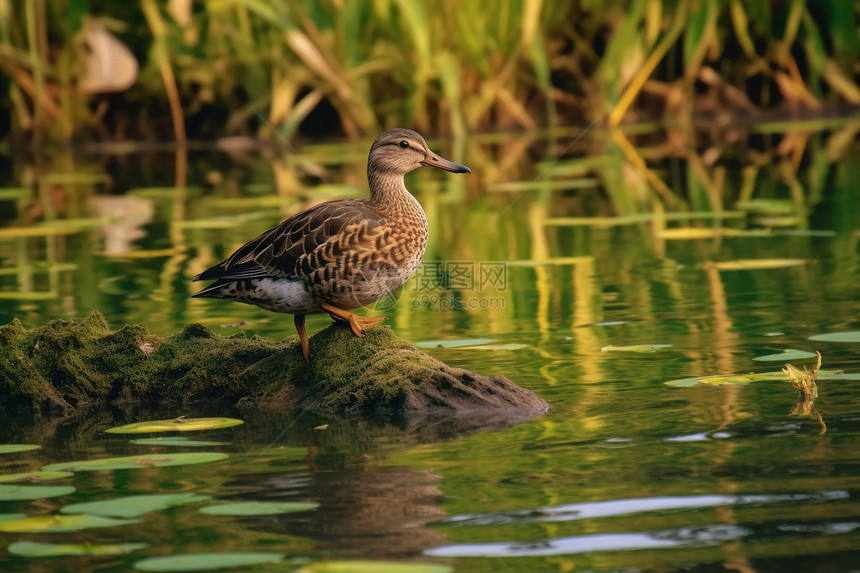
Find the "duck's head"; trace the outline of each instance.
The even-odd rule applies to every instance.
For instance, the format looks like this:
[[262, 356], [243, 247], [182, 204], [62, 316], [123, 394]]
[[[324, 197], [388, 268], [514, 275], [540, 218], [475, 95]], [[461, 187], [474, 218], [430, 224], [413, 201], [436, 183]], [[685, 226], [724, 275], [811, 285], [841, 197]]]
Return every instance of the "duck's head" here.
[[422, 167], [433, 167], [456, 173], [471, 173], [470, 169], [466, 166], [454, 163], [439, 156], [429, 149], [423, 137], [416, 132], [408, 129], [396, 128], [384, 132], [375, 141], [371, 147], [368, 164], [368, 172], [373, 173], [386, 173], [402, 175]]

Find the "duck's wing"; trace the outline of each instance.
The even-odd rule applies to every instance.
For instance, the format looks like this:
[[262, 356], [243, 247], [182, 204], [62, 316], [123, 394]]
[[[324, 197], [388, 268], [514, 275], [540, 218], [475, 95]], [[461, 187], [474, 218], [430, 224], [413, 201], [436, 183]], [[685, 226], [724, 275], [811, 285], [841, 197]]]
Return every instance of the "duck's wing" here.
[[214, 279], [238, 280], [273, 277], [280, 278], [296, 278], [309, 275], [317, 268], [346, 255], [348, 250], [355, 247], [372, 246], [385, 224], [383, 219], [360, 200], [342, 200], [322, 203], [291, 217], [242, 246], [225, 261], [206, 270], [195, 277], [194, 281]]

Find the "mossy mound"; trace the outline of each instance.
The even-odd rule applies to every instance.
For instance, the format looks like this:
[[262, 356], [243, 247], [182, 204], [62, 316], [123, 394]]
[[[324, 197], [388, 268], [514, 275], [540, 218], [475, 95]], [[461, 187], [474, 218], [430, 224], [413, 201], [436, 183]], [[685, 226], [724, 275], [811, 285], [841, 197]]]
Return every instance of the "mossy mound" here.
[[145, 402], [184, 406], [212, 401], [277, 410], [305, 409], [326, 415], [388, 413], [417, 414], [505, 413], [517, 417], [543, 411], [548, 405], [533, 393], [500, 376], [487, 377], [449, 367], [400, 339], [385, 327], [370, 328], [361, 340], [340, 324], [327, 327], [310, 338], [314, 359], [310, 365], [303, 361], [297, 335], [281, 341], [238, 335], [223, 338], [200, 324], [191, 324], [166, 339], [150, 334], [145, 325], [129, 325], [112, 332], [101, 313], [95, 312], [83, 319], [70, 321], [57, 319], [29, 332], [16, 320], [0, 329], [0, 403], [16, 410], [69, 413], [85, 405]]

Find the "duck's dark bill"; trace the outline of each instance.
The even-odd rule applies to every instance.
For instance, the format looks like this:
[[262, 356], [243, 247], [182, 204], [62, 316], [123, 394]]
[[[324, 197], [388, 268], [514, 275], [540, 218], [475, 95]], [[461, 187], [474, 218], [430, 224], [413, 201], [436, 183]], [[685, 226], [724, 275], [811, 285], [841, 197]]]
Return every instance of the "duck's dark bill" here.
[[471, 170], [467, 167], [450, 161], [440, 157], [437, 155], [431, 153], [427, 155], [425, 160], [421, 162], [421, 165], [428, 167], [433, 167], [456, 173], [471, 173]]

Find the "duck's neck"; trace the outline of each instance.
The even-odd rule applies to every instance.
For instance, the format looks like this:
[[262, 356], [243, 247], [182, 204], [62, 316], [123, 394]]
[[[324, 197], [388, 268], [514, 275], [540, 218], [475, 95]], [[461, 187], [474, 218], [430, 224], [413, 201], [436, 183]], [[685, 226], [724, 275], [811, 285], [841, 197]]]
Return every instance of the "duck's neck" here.
[[367, 203], [381, 213], [388, 213], [393, 215], [405, 211], [417, 211], [423, 212], [417, 200], [410, 194], [405, 185], [403, 174], [387, 172], [380, 172], [368, 169], [368, 179], [370, 191], [370, 198]]

